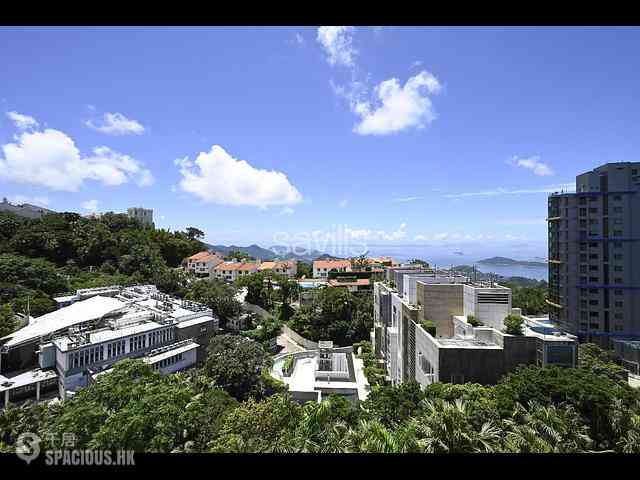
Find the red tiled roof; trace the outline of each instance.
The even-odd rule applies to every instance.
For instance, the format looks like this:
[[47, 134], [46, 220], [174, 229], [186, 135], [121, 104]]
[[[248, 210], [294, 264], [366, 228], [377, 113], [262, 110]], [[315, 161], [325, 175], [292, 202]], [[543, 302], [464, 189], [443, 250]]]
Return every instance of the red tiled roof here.
[[214, 253], [207, 251], [204, 251], [197, 253], [188, 258], [189, 261], [194, 262], [207, 262], [214, 259], [219, 258], [221, 258], [215, 253]]
[[329, 270], [335, 268], [337, 269], [342, 268], [350, 268], [352, 263], [348, 260], [317, 260], [313, 262], [313, 269], [322, 269], [326, 268]]
[[229, 270], [240, 270], [244, 271], [257, 270], [259, 266], [255, 263], [241, 262], [223, 262], [214, 267], [214, 271]]

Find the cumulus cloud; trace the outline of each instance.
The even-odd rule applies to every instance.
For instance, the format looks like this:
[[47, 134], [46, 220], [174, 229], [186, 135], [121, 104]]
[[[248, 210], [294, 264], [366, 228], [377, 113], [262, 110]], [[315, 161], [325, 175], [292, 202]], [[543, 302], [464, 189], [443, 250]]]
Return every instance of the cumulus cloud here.
[[355, 58], [357, 51], [353, 46], [353, 38], [354, 28], [349, 26], [322, 26], [318, 28], [317, 36], [317, 40], [321, 45], [327, 55], [327, 60], [330, 65], [340, 65], [352, 68], [355, 64]]
[[33, 128], [37, 128], [39, 125], [37, 121], [33, 117], [26, 115], [24, 115], [14, 111], [6, 112], [7, 117], [14, 123], [17, 128], [21, 130], [25, 130]]
[[527, 158], [520, 158], [517, 156], [513, 156], [508, 163], [520, 167], [530, 170], [537, 176], [550, 176], [554, 174], [553, 170], [545, 163], [541, 161], [539, 156], [534, 156]]
[[104, 113], [102, 124], [95, 124], [91, 119], [85, 122], [88, 127], [106, 134], [113, 135], [124, 135], [135, 134], [139, 135], [145, 132], [145, 127], [135, 120], [126, 117], [120, 113]]
[[8, 197], [9, 202], [15, 205], [26, 204], [30, 204], [38, 206], [46, 207], [50, 204], [50, 200], [46, 197], [38, 196], [34, 197], [22, 195], [18, 194], [19, 195], [13, 195]]
[[81, 207], [84, 209], [94, 213], [97, 212], [98, 206], [98, 200], [92, 199], [93, 200], [88, 200], [81, 203]]
[[442, 88], [439, 82], [431, 73], [423, 71], [408, 79], [403, 87], [397, 78], [387, 79], [375, 87], [376, 102], [368, 101], [358, 101], [352, 104], [352, 111], [362, 119], [354, 128], [355, 132], [361, 135], [385, 135], [395, 133], [412, 127], [423, 128], [426, 123], [431, 123], [436, 117], [429, 95], [438, 94]]
[[1, 146], [3, 154], [0, 158], [0, 177], [10, 181], [39, 185], [55, 190], [64, 191], [77, 191], [86, 180], [94, 180], [110, 187], [132, 181], [143, 187], [153, 182], [152, 173], [131, 157], [117, 152], [103, 146], [94, 148], [91, 155], [83, 157], [72, 139], [63, 132], [53, 129], [47, 129], [43, 131], [23, 132], [15, 137], [15, 143], [9, 143]]
[[175, 160], [179, 167], [182, 178], [179, 184], [181, 189], [198, 197], [205, 202], [237, 206], [244, 205], [265, 208], [271, 206], [288, 206], [299, 203], [302, 199], [302, 195], [289, 181], [286, 175], [282, 172], [255, 168], [246, 161], [233, 158], [220, 145], [214, 145], [209, 152], [201, 152], [193, 162], [187, 158]]

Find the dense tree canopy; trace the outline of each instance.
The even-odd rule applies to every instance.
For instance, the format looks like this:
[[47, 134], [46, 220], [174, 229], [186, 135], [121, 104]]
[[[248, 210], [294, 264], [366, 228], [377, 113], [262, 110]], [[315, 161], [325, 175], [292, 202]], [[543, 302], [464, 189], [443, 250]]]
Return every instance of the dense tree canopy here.
[[[611, 378], [606, 370], [606, 354], [590, 346], [591, 364], [574, 369], [527, 367], [507, 375], [495, 386], [434, 383], [422, 391], [416, 384], [382, 385], [373, 390], [365, 402], [353, 404], [344, 398], [331, 396], [320, 403], [310, 402], [301, 406], [279, 390], [255, 389], [261, 378], [257, 372], [263, 353], [255, 351], [256, 343], [225, 334], [213, 347], [214, 352], [205, 368], [163, 377], [140, 360], [125, 360], [116, 364], [112, 372], [100, 376], [96, 382], [59, 404], [11, 406], [0, 413], [0, 451], [12, 451], [21, 432], [34, 431], [49, 443], [49, 433], [59, 440], [64, 432], [75, 434], [78, 448], [116, 449], [129, 448], [139, 451], [176, 452], [377, 452], [453, 453], [458, 452], [560, 453], [598, 451], [640, 453], [640, 393], [620, 379]], [[230, 355], [237, 354], [238, 362], [224, 361]], [[242, 399], [239, 403], [230, 393]]]
[[184, 294], [188, 283], [174, 269], [186, 257], [205, 248], [193, 232], [157, 230], [150, 226], [143, 226], [136, 220], [122, 214], [107, 213], [98, 219], [82, 217], [74, 213], [63, 213], [46, 215], [39, 219], [27, 219], [5, 212], [0, 212], [0, 303], [9, 303], [15, 311], [26, 312], [27, 301], [31, 316], [39, 316], [56, 309], [52, 297], [61, 293], [78, 289], [117, 284], [125, 285], [144, 282], [156, 282], [167, 293]]
[[288, 322], [293, 329], [303, 336], [314, 341], [323, 340], [330, 340], [339, 345], [350, 345], [370, 337], [370, 332], [373, 327], [373, 303], [371, 295], [353, 294], [344, 288], [324, 288], [317, 291], [312, 305], [302, 307], [298, 309]]

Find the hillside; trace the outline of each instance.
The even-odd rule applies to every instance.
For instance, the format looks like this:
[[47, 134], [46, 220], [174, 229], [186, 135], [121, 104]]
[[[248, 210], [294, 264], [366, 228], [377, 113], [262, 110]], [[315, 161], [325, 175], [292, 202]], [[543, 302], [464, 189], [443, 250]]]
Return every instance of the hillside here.
[[227, 246], [223, 245], [214, 245], [205, 243], [206, 247], [211, 250], [226, 254], [232, 251], [239, 251], [247, 254], [252, 257], [267, 261], [277, 259], [292, 259], [309, 262], [314, 260], [323, 255], [322, 252], [315, 250], [303, 255], [299, 255], [292, 253], [288, 247], [284, 246], [273, 246], [267, 249], [254, 244], [245, 247], [234, 245]]
[[509, 258], [497, 256], [477, 261], [477, 263], [486, 265], [503, 266], [514, 266], [537, 267], [546, 267], [548, 263], [537, 261], [524, 261], [511, 259]]

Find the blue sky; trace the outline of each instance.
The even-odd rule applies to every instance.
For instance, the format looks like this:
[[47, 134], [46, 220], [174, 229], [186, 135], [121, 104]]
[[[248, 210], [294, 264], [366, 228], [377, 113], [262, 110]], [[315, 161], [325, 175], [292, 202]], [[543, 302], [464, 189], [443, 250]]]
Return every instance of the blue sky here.
[[459, 250], [524, 258], [546, 255], [546, 192], [574, 183], [575, 175], [609, 161], [637, 161], [640, 137], [639, 29], [615, 28], [410, 28], [406, 27], [166, 28], [5, 28], [0, 31], [0, 56], [4, 65], [0, 91], [0, 192], [9, 199], [43, 203], [55, 210], [88, 211], [123, 211], [130, 206], [153, 207], [157, 226], [174, 229], [192, 225], [202, 228], [211, 243], [273, 244], [325, 235], [373, 246], [417, 245], [449, 252]]

